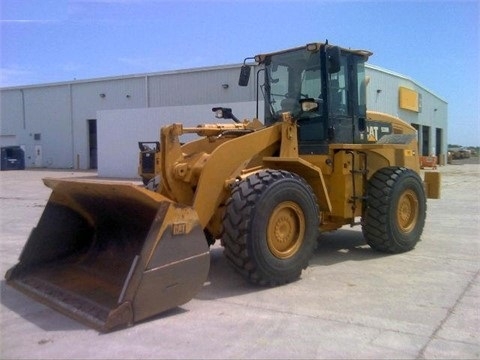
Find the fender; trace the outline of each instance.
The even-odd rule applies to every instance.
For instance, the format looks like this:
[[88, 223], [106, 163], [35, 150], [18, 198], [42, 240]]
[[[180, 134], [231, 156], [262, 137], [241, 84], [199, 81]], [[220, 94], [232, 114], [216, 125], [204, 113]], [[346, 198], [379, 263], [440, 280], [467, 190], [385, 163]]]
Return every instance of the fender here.
[[297, 174], [304, 178], [312, 187], [315, 194], [317, 196], [319, 208], [321, 211], [330, 212], [332, 211], [332, 207], [329, 195], [328, 194], [323, 175], [320, 168], [300, 158], [263, 157], [263, 163], [265, 168], [280, 169], [289, 171]]

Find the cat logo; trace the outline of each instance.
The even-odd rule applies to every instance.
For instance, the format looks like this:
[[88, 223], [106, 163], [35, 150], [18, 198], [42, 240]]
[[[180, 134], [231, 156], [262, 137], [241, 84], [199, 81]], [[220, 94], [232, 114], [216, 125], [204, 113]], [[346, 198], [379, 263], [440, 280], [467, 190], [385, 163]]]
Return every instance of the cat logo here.
[[187, 230], [187, 224], [182, 222], [183, 223], [174, 223], [173, 226], [172, 231], [173, 235], [181, 235], [186, 234]]
[[367, 141], [370, 142], [377, 142], [382, 136], [387, 135], [392, 133], [392, 128], [391, 124], [383, 122], [375, 121], [368, 121], [367, 124]]

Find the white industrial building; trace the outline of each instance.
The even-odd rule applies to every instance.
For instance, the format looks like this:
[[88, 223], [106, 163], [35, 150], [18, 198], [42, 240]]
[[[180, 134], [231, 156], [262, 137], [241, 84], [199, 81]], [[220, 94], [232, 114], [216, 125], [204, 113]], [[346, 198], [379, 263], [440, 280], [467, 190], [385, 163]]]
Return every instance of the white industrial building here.
[[[20, 145], [25, 153], [25, 166], [43, 168], [97, 169], [99, 176], [132, 178], [137, 177], [138, 141], [158, 141], [161, 126], [175, 122], [179, 122], [190, 126], [217, 121], [210, 109], [217, 106], [231, 107], [235, 116], [241, 119], [255, 117], [257, 85], [252, 80], [248, 87], [237, 86], [241, 64], [232, 65], [94, 79], [47, 84], [1, 88], [0, 147]], [[367, 109], [399, 116], [418, 129], [420, 155], [438, 155], [441, 165], [445, 161], [447, 150], [447, 102], [409, 78], [366, 63], [366, 75], [371, 78], [367, 89]]]

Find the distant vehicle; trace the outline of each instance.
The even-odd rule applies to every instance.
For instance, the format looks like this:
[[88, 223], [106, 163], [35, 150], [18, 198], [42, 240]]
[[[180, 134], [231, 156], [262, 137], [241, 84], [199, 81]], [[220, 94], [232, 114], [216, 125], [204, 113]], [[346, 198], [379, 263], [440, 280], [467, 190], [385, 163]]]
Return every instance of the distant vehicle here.
[[470, 149], [460, 148], [453, 149], [452, 147], [449, 152], [451, 155], [452, 159], [456, 160], [459, 159], [463, 159], [470, 158], [472, 154]]

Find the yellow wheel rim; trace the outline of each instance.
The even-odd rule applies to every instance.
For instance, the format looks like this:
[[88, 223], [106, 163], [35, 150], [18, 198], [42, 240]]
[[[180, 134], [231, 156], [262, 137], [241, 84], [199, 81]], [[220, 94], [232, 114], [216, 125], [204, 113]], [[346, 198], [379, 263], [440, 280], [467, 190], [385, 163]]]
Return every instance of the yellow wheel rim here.
[[278, 258], [282, 259], [286, 259], [295, 255], [302, 245], [305, 232], [305, 217], [301, 208], [295, 203], [290, 201], [286, 201], [276, 206], [268, 222], [267, 233], [267, 241], [268, 247], [272, 254]]
[[418, 199], [414, 191], [410, 190], [407, 190], [400, 196], [397, 209], [397, 222], [399, 229], [403, 232], [410, 232], [414, 228], [416, 224], [418, 219], [419, 209], [419, 204]]

